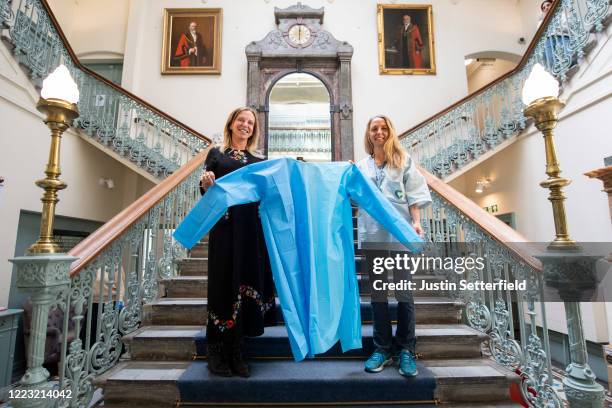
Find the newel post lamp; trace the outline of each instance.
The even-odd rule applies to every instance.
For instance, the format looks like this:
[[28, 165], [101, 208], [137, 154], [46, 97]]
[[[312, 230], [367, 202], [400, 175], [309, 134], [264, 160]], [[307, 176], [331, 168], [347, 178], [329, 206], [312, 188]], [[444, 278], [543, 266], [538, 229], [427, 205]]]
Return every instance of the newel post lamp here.
[[[43, 189], [40, 235], [37, 241], [28, 248], [25, 256], [10, 259], [17, 267], [17, 287], [31, 294], [32, 312], [29, 343], [27, 353], [27, 369], [20, 381], [17, 390], [24, 390], [25, 393], [14, 393], [15, 399], [11, 398], [12, 407], [51, 407], [56, 402], [51, 398], [16, 398], [20, 395], [41, 395], [41, 391], [53, 389], [54, 384], [49, 381], [49, 373], [43, 366], [45, 355], [45, 347], [49, 314], [50, 309], [62, 301], [62, 294], [70, 288], [69, 266], [76, 258], [60, 252], [60, 247], [53, 241], [53, 227], [59, 191], [67, 187], [66, 183], [59, 179], [60, 173], [60, 145], [62, 134], [71, 126], [72, 122], [79, 114], [76, 104], [79, 97], [79, 91], [67, 68], [62, 64], [44, 80], [40, 99], [37, 104], [37, 109], [45, 115], [44, 122], [51, 131], [51, 143], [48, 160], [45, 170], [45, 178], [36, 181], [36, 185]], [[69, 305], [61, 305], [64, 313], [69, 313]]]
[[596, 377], [588, 363], [588, 357], [579, 302], [585, 299], [597, 286], [596, 263], [602, 256], [587, 255], [578, 244], [569, 237], [564, 203], [565, 199], [562, 189], [571, 183], [569, 179], [561, 177], [561, 171], [554, 144], [553, 131], [558, 121], [558, 114], [566, 104], [559, 99], [559, 83], [539, 64], [535, 64], [523, 88], [522, 98], [525, 105], [524, 116], [533, 118], [536, 128], [544, 135], [547, 179], [539, 184], [550, 191], [549, 200], [551, 201], [556, 235], [553, 241], [549, 243], [545, 252], [535, 256], [542, 261], [545, 284], [556, 289], [564, 303], [570, 349], [570, 363], [566, 369], [566, 376], [563, 380], [565, 394], [571, 408], [583, 407], [596, 408], [604, 407], [604, 388], [595, 381]]
[[44, 122], [51, 131], [51, 144], [48, 161], [45, 171], [46, 178], [36, 181], [36, 185], [45, 190], [42, 199], [43, 205], [39, 239], [28, 250], [28, 254], [55, 253], [60, 252], [58, 246], [53, 240], [53, 228], [55, 213], [55, 207], [58, 201], [58, 191], [66, 188], [67, 184], [59, 179], [60, 171], [60, 146], [62, 134], [71, 126], [73, 120], [79, 116], [77, 105], [79, 94], [76, 84], [65, 66], [61, 65], [44, 80], [40, 98], [37, 104], [37, 109], [46, 115]]
[[559, 90], [559, 84], [540, 64], [536, 64], [525, 83], [522, 94], [523, 103], [527, 106], [524, 111], [524, 116], [534, 118], [536, 128], [542, 133], [544, 137], [546, 160], [546, 172], [548, 179], [540, 183], [542, 187], [550, 190], [549, 200], [552, 204], [556, 236], [549, 245], [548, 249], [578, 249], [577, 243], [569, 237], [564, 203], [565, 199], [562, 189], [571, 183], [571, 180], [560, 176], [561, 170], [557, 157], [553, 137], [553, 130], [557, 124], [559, 111], [565, 107], [565, 103], [558, 98]]

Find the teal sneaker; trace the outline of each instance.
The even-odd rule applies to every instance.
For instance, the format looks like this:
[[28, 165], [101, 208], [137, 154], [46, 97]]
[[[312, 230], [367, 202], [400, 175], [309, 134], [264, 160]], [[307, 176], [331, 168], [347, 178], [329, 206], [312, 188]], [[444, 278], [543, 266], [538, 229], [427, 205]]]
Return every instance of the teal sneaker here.
[[393, 360], [390, 353], [385, 353], [377, 350], [371, 355], [365, 363], [365, 371], [367, 372], [376, 373], [382, 371], [384, 367], [392, 363]]
[[402, 350], [399, 355], [399, 373], [403, 376], [412, 377], [417, 376], [418, 372], [414, 355], [410, 351], [406, 350]]

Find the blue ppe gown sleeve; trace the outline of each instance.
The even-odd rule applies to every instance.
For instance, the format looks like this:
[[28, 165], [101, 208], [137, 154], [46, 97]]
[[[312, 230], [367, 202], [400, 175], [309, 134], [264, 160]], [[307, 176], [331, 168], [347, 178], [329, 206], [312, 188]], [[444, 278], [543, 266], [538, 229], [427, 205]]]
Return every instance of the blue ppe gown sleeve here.
[[347, 179], [346, 188], [350, 198], [354, 201], [379, 223], [400, 242], [407, 248], [414, 252], [422, 252], [423, 248], [423, 240], [406, 220], [370, 181], [362, 173], [356, 165], [352, 165], [346, 175]]

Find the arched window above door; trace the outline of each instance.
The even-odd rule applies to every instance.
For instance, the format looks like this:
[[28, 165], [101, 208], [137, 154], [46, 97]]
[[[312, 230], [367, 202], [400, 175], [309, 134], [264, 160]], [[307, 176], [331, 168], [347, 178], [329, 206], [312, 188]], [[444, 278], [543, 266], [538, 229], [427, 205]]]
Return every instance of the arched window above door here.
[[326, 86], [315, 76], [305, 73], [293, 73], [285, 76], [275, 83], [270, 92], [269, 101], [267, 133], [268, 137], [267, 153], [269, 158], [288, 156], [296, 158], [300, 157], [307, 161], [332, 161], [331, 126], [330, 96]]

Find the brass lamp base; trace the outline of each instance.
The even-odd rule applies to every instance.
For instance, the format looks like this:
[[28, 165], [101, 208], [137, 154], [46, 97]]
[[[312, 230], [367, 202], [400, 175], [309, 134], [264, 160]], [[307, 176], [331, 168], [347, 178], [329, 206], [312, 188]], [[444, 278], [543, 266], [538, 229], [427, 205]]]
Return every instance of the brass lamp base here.
[[77, 105], [64, 100], [52, 98], [46, 99], [40, 98], [36, 106], [37, 110], [46, 115], [47, 117], [44, 121], [45, 124], [49, 124], [49, 122], [60, 124], [65, 126], [64, 130], [71, 126], [73, 120], [79, 116], [79, 113]]
[[583, 248], [573, 240], [568, 238], [562, 239], [556, 238], [547, 245], [547, 249], [553, 251], [579, 251]]
[[565, 199], [562, 189], [571, 183], [571, 180], [560, 176], [561, 172], [557, 158], [553, 138], [553, 131], [558, 121], [558, 113], [565, 106], [564, 102], [555, 97], [545, 97], [534, 100], [524, 111], [524, 115], [534, 119], [536, 128], [541, 131], [544, 137], [546, 158], [546, 173], [549, 177], [539, 185], [549, 190], [550, 194], [548, 198], [552, 205], [556, 235], [554, 240], [546, 247], [550, 250], [568, 250], [572, 251], [581, 249], [577, 243], [569, 237], [564, 203]]
[[527, 106], [524, 111], [524, 115], [533, 118], [535, 122], [535, 125], [540, 131], [544, 131], [544, 128], [548, 128], [552, 129], [555, 127], [558, 120], [558, 113], [565, 107], [565, 103], [558, 98], [549, 96], [537, 99]]
[[59, 178], [60, 172], [60, 143], [63, 132], [71, 126], [73, 120], [79, 116], [78, 107], [74, 104], [63, 100], [51, 98], [47, 99], [41, 98], [37, 104], [37, 109], [46, 115], [44, 122], [51, 131], [51, 144], [48, 162], [45, 171], [46, 177], [34, 183], [45, 191], [41, 200], [43, 204], [40, 233], [39, 239], [27, 250], [27, 254], [48, 254], [59, 253], [60, 249], [53, 239], [53, 227], [55, 212], [55, 207], [58, 201], [58, 191], [65, 189], [68, 185]]

